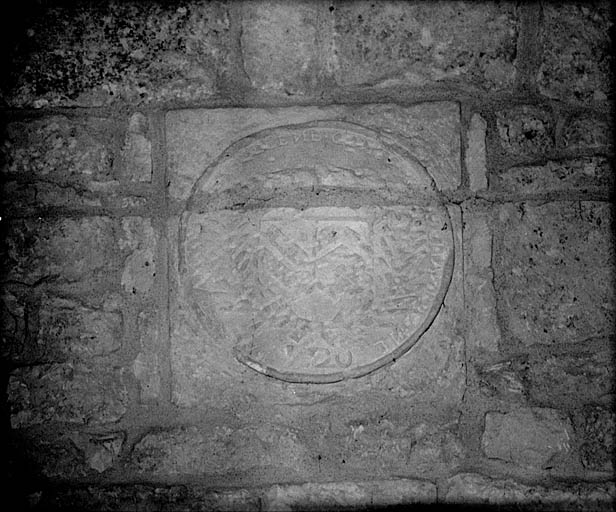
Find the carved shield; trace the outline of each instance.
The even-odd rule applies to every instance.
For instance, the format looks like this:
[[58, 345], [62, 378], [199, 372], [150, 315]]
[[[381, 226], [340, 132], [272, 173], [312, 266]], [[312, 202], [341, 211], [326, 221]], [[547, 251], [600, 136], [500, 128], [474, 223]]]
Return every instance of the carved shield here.
[[450, 219], [430, 176], [414, 158], [390, 140], [370, 130], [349, 123], [319, 122], [267, 130], [230, 146], [196, 183], [180, 224], [180, 260], [185, 293], [203, 327], [217, 343], [233, 344], [237, 359], [259, 373], [293, 382], [332, 382], [367, 374], [405, 354], [429, 327], [441, 305], [450, 280], [453, 264], [453, 239]]

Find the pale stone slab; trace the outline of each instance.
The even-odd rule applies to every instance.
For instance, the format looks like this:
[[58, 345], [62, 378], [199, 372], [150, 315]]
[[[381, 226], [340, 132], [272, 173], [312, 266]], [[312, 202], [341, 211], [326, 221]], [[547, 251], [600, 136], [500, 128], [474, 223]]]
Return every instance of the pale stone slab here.
[[501, 338], [500, 328], [498, 324], [496, 305], [496, 297], [494, 289], [492, 263], [493, 236], [489, 221], [489, 214], [480, 212], [466, 211], [464, 215], [464, 254], [465, 260], [464, 271], [465, 289], [469, 295], [466, 301], [468, 320], [468, 342], [470, 347], [489, 352], [496, 352]]
[[123, 165], [123, 176], [126, 180], [141, 182], [150, 182], [152, 177], [152, 146], [149, 134], [149, 123], [147, 117], [141, 113], [137, 112], [130, 117], [121, 156]]
[[485, 189], [488, 187], [487, 177], [486, 135], [487, 123], [479, 114], [474, 114], [471, 119], [467, 134], [466, 161], [466, 166], [469, 178], [469, 188], [474, 192]]
[[377, 480], [370, 482], [352, 482], [310, 483], [299, 485], [279, 485], [269, 488], [266, 492], [264, 498], [264, 511], [282, 511], [299, 509], [304, 510], [316, 510], [346, 508], [380, 507], [407, 505], [418, 503], [436, 503], [436, 487], [433, 483], [416, 480], [399, 479], [397, 480]]
[[571, 449], [573, 430], [570, 420], [557, 410], [544, 408], [525, 408], [506, 413], [490, 412], [485, 415], [485, 428], [482, 440], [482, 447], [487, 457], [515, 463], [523, 466], [544, 469], [562, 464], [566, 459]]
[[166, 134], [168, 157], [169, 195], [175, 199], [187, 199], [192, 187], [210, 164], [230, 145], [240, 139], [261, 130], [281, 125], [303, 123], [320, 119], [336, 118], [340, 108], [294, 107], [295, 108], [249, 109], [200, 109], [171, 111], [166, 116]]
[[156, 274], [156, 259], [154, 254], [156, 249], [156, 239], [153, 227], [150, 219], [139, 217], [127, 217], [122, 219], [121, 224], [122, 233], [118, 241], [119, 248], [130, 251], [124, 262], [124, 267], [121, 278], [121, 284], [127, 293], [145, 295], [151, 290]]
[[616, 497], [616, 486], [611, 482], [606, 483], [572, 484], [550, 487], [526, 485], [510, 479], [495, 479], [472, 473], [466, 473], [457, 475], [447, 480], [440, 495], [444, 503], [451, 504], [502, 506], [511, 506], [540, 511], [545, 510], [557, 510], [561, 511], [586, 510], [609, 511], [613, 510], [613, 504]]
[[454, 189], [459, 186], [461, 180], [459, 121], [459, 106], [452, 102], [436, 102], [404, 107], [393, 105], [369, 105], [358, 107], [302, 107], [259, 109], [200, 109], [172, 111], [166, 115], [166, 133], [169, 173], [169, 193], [172, 199], [186, 199], [197, 180], [216, 159], [224, 156], [227, 147], [245, 137], [273, 127], [305, 123], [318, 120], [347, 121], [378, 130], [392, 137], [424, 166], [441, 190]]
[[454, 190], [461, 185], [460, 126], [460, 106], [454, 102], [432, 102], [403, 107], [389, 104], [367, 105], [351, 108], [345, 119], [386, 133], [393, 136], [405, 146], [414, 157], [418, 159], [432, 177], [440, 190]]
[[275, 90], [289, 94], [301, 94], [315, 88], [319, 75], [320, 58], [319, 51], [319, 11], [323, 9], [322, 5], [308, 1], [288, 3], [277, 1], [258, 1], [243, 4], [241, 45], [244, 68], [254, 87], [268, 90]]

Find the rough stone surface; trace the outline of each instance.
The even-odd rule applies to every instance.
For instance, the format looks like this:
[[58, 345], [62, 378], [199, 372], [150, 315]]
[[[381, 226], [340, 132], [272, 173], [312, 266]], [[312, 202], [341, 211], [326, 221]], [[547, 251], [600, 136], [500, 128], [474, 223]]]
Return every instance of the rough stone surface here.
[[157, 350], [159, 345], [159, 325], [157, 315], [150, 311], [144, 311], [139, 314], [138, 321], [138, 326], [140, 341], [140, 351], [133, 364], [133, 372], [140, 385], [140, 399], [145, 402], [158, 399], [160, 394], [161, 381], [159, 369], [159, 359]]
[[156, 260], [155, 256], [156, 246], [156, 239], [150, 219], [139, 217], [127, 217], [121, 220], [122, 233], [118, 241], [120, 249], [127, 251], [131, 251], [125, 259], [121, 280], [121, 284], [127, 293], [145, 295], [151, 290], [156, 274]]
[[333, 27], [333, 39], [326, 63], [340, 85], [349, 85], [382, 82], [400, 75], [403, 82], [421, 85], [442, 81], [464, 81], [490, 90], [511, 88], [516, 73], [515, 59], [518, 22], [514, 5], [510, 3], [477, 5], [471, 4], [460, 5], [452, 2], [434, 4], [421, 2], [336, 2], [330, 10], [330, 22]]
[[468, 294], [472, 289], [472, 297], [465, 301], [468, 321], [468, 331], [467, 340], [468, 346], [481, 351], [496, 352], [501, 338], [501, 334], [496, 313], [496, 297], [494, 289], [492, 264], [493, 234], [489, 222], [489, 215], [483, 212], [465, 211], [463, 216], [464, 222], [464, 230], [463, 234], [465, 263], [464, 270], [464, 285]]
[[259, 88], [277, 90], [288, 95], [299, 94], [313, 90], [319, 77], [318, 16], [322, 7], [311, 1], [289, 3], [278, 1], [258, 1], [244, 4], [242, 15], [242, 30], [241, 43], [244, 67], [254, 87]]
[[135, 113], [130, 117], [121, 156], [123, 160], [123, 178], [130, 181], [145, 182], [150, 182], [152, 175], [152, 146], [149, 133], [149, 123], [147, 117], [140, 113]]
[[603, 408], [595, 406], [588, 406], [574, 414], [574, 424], [576, 428], [576, 432], [581, 444], [579, 449], [582, 464], [587, 470], [604, 471], [613, 473], [613, 462], [615, 427], [616, 415], [613, 411]]
[[443, 503], [510, 507], [514, 509], [523, 508], [527, 510], [555, 510], [564, 511], [591, 510], [604, 511], [612, 510], [613, 504], [616, 497], [616, 486], [611, 482], [603, 484], [568, 484], [556, 487], [535, 486], [522, 484], [510, 479], [493, 479], [478, 474], [464, 473], [450, 478], [446, 483], [446, 489], [442, 494]]
[[543, 52], [537, 77], [540, 93], [552, 98], [587, 102], [592, 101], [602, 101], [613, 97], [612, 73], [613, 59], [612, 40], [613, 14], [610, 1], [605, 0], [591, 3], [584, 2], [548, 3], [544, 5], [543, 14], [544, 18], [541, 41]]
[[614, 184], [614, 174], [612, 170], [612, 163], [609, 159], [602, 157], [587, 157], [573, 160], [559, 161], [550, 161], [543, 165], [514, 167], [498, 174], [492, 174], [490, 181], [490, 189], [497, 192], [525, 195], [541, 195], [564, 192], [608, 194], [612, 191]]
[[554, 147], [554, 125], [551, 114], [547, 110], [536, 107], [521, 105], [497, 112], [497, 126], [500, 143], [506, 154], [514, 156], [525, 156], [536, 155], [551, 151]]
[[112, 164], [114, 156], [113, 139], [113, 121], [101, 118], [89, 117], [84, 119], [57, 115], [58, 116], [46, 117], [8, 123], [2, 145], [2, 173], [12, 177], [54, 181], [59, 183], [70, 181], [84, 185], [92, 181], [105, 183], [113, 179]]
[[366, 507], [380, 507], [408, 505], [416, 503], [434, 503], [436, 499], [436, 486], [429, 482], [399, 479], [395, 480], [363, 482], [343, 482], [316, 484], [290, 485], [286, 486], [278, 485], [272, 487], [266, 491], [263, 502], [263, 511], [302, 510], [315, 510], [360, 509]]
[[15, 295], [7, 293], [4, 300], [3, 315], [7, 322], [3, 324], [2, 350], [5, 356], [15, 361], [31, 363], [36, 362], [53, 362], [76, 358], [86, 360], [96, 356], [108, 355], [120, 348], [122, 337], [122, 317], [118, 310], [120, 305], [114, 297], [108, 297], [100, 310], [86, 307], [72, 300], [46, 295], [42, 297], [31, 296], [19, 301]]
[[33, 496], [34, 505], [42, 510], [129, 510], [137, 512], [160, 511], [203, 511], [238, 512], [263, 512], [262, 501], [263, 491], [256, 489], [209, 489], [204, 487], [179, 485], [163, 486], [136, 484], [134, 485], [121, 485], [66, 487], [49, 488]]
[[97, 206], [112, 206], [114, 194], [119, 194], [119, 184], [113, 165], [116, 155], [114, 135], [116, 126], [111, 119], [92, 117], [81, 118], [57, 115], [40, 118], [28, 118], [6, 124], [0, 156], [2, 163], [3, 190], [2, 205], [7, 213], [14, 215], [16, 211], [30, 211], [49, 207], [62, 208]]
[[91, 279], [108, 281], [113, 279], [117, 258], [114, 248], [114, 221], [106, 217], [46, 219], [40, 217], [36, 220], [28, 219], [11, 222], [6, 226], [4, 246], [0, 256], [3, 266], [3, 278], [8, 280], [31, 284], [44, 280], [48, 281], [73, 282]]
[[256, 425], [249, 427], [237, 427], [226, 425], [219, 425], [209, 428], [188, 427], [147, 434], [135, 447], [132, 454], [132, 462], [141, 474], [162, 477], [185, 475], [210, 475], [244, 477], [253, 480], [257, 483], [283, 481], [307, 475], [315, 467], [314, 457], [308, 451], [303, 441], [298, 438], [297, 432], [286, 427], [264, 424]]
[[569, 150], [586, 150], [605, 151], [612, 148], [614, 135], [613, 128], [613, 122], [601, 115], [584, 114], [580, 115], [573, 115], [569, 117], [562, 130], [562, 143], [564, 147]]
[[605, 343], [581, 347], [581, 350], [570, 353], [548, 355], [540, 353], [532, 354], [514, 361], [514, 369], [526, 384], [529, 396], [535, 403], [550, 407], [568, 408], [575, 405], [594, 403], [611, 404], [614, 397], [614, 370], [613, 365], [614, 351], [607, 339]]
[[494, 397], [501, 399], [505, 399], [511, 402], [519, 402], [526, 403], [527, 391], [525, 384], [512, 361], [503, 361], [490, 365], [477, 367], [477, 373], [480, 379], [480, 384], [482, 392]]
[[580, 343], [590, 338], [608, 336], [613, 332], [614, 318], [613, 262], [614, 252], [611, 206], [607, 203], [589, 202], [560, 202], [536, 206], [523, 203], [502, 208], [501, 221], [506, 225], [500, 238], [495, 271], [500, 302], [498, 307], [512, 338], [523, 345]]
[[11, 106], [100, 106], [118, 99], [133, 102], [192, 100], [206, 98], [215, 92], [217, 79], [227, 68], [232, 58], [228, 7], [221, 3], [196, 1], [176, 3], [106, 2], [94, 8], [85, 4], [78, 6], [42, 6], [29, 12], [29, 22], [11, 43], [14, 47], [11, 72], [3, 81], [4, 100]]
[[127, 391], [123, 379], [123, 370], [114, 368], [100, 359], [96, 367], [80, 363], [69, 363], [41, 365], [16, 369], [10, 375], [7, 392], [11, 411], [11, 427], [20, 428], [54, 421], [96, 425], [119, 420], [126, 411], [127, 403]]
[[488, 184], [487, 179], [486, 128], [488, 127], [486, 121], [478, 114], [474, 114], [471, 118], [467, 133], [467, 144], [465, 157], [466, 161], [466, 169], [468, 173], [469, 181], [469, 188], [475, 192], [479, 190], [486, 189]]
[[325, 483], [308, 483], [300, 485], [275, 485], [270, 487], [226, 489], [208, 489], [193, 485], [187, 486], [179, 485], [164, 487], [151, 485], [109, 486], [91, 486], [75, 488], [58, 487], [45, 490], [36, 497], [36, 505], [45, 510], [89, 509], [94, 510], [134, 510], [138, 511], [159, 510], [197, 510], [273, 512], [283, 510], [311, 510], [384, 507], [406, 504], [427, 504], [436, 502], [436, 486], [430, 482], [405, 479]]
[[543, 469], [561, 465], [567, 458], [571, 449], [573, 432], [570, 420], [554, 409], [530, 408], [516, 410], [508, 413], [488, 412], [485, 418], [485, 428], [482, 440], [482, 447], [487, 457], [512, 462], [524, 466]]
[[85, 477], [89, 473], [87, 464], [81, 447], [87, 444], [86, 436], [83, 436], [84, 443], [80, 447], [71, 438], [71, 433], [64, 434], [28, 435], [21, 437], [14, 436], [11, 443], [15, 451], [13, 456], [29, 469], [28, 478], [43, 477], [50, 480], [65, 479], [76, 479]]
[[70, 435], [72, 441], [83, 453], [84, 460], [89, 469], [96, 471], [98, 473], [103, 473], [112, 467], [118, 458], [125, 439], [125, 432], [113, 432], [106, 434], [102, 434], [94, 435], [75, 432]]

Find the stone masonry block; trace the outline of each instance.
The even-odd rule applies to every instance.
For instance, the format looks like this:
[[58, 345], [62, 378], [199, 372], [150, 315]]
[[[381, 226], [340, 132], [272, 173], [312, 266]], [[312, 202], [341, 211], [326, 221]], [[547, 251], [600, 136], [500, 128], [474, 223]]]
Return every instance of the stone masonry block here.
[[83, 363], [69, 363], [40, 365], [16, 369], [10, 375], [7, 393], [11, 411], [11, 427], [20, 428], [52, 422], [63, 422], [93, 425], [98, 425], [118, 421], [126, 411], [128, 396], [123, 376], [123, 370], [112, 367], [109, 362], [99, 359], [96, 366]]
[[[350, 109], [349, 113], [344, 119], [382, 131], [395, 137], [410, 150], [414, 157], [418, 159], [431, 175], [440, 190], [453, 190], [459, 187], [461, 183], [460, 148], [460, 109], [458, 103], [448, 102], [433, 102], [404, 107], [393, 105], [365, 105]], [[476, 155], [480, 157], [480, 147]]]
[[608, 195], [614, 186], [614, 176], [612, 163], [609, 159], [602, 157], [586, 157], [572, 160], [558, 161], [549, 161], [543, 165], [513, 167], [501, 173], [491, 175], [490, 184], [490, 190], [501, 193], [511, 193], [520, 195], [537, 196], [554, 193], [570, 192], [583, 194], [592, 193]]
[[161, 380], [159, 368], [159, 359], [158, 355], [159, 339], [159, 321], [158, 316], [153, 311], [147, 310], [140, 313], [138, 319], [138, 327], [140, 343], [140, 351], [135, 360], [133, 366], [133, 372], [140, 385], [140, 397], [143, 402], [146, 402], [158, 399], [160, 395]]
[[150, 3], [132, 2], [107, 2], [101, 5], [85, 4], [70, 6], [45, 5], [30, 12], [29, 22], [17, 36], [17, 50], [12, 56], [11, 72], [3, 91], [6, 102], [12, 106], [98, 106], [121, 100], [138, 103], [151, 101], [198, 100], [208, 97], [216, 91], [217, 77], [226, 71], [233, 59], [228, 6], [220, 2], [186, 1], [169, 4], [157, 2]]
[[430, 482], [403, 479], [365, 482], [341, 482], [316, 484], [310, 483], [299, 485], [278, 485], [270, 487], [265, 494], [263, 511], [278, 511], [298, 509], [306, 510], [341, 509], [351, 508], [356, 509], [367, 507], [382, 507], [408, 505], [419, 503], [434, 503], [436, 499], [436, 487]]
[[113, 280], [117, 265], [117, 252], [114, 248], [114, 221], [106, 217], [45, 219], [44, 218], [18, 220], [5, 224], [5, 237], [3, 250], [1, 255], [4, 280], [33, 284], [41, 281], [74, 282], [98, 279], [106, 281]]
[[494, 290], [492, 261], [493, 241], [493, 235], [489, 213], [483, 212], [465, 211], [463, 215], [464, 225], [463, 239], [465, 264], [464, 271], [465, 289], [473, 294], [466, 302], [468, 325], [467, 346], [480, 351], [496, 352], [501, 338], [501, 333], [497, 318], [496, 301], [496, 295]]
[[42, 492], [37, 507], [47, 510], [66, 510], [70, 509], [81, 510], [137, 510], [141, 511], [168, 510], [195, 510], [229, 512], [263, 512], [262, 501], [263, 491], [259, 489], [230, 489], [225, 486], [215, 489], [198, 485], [174, 485], [135, 484], [129, 485], [52, 486]]
[[84, 306], [72, 300], [46, 295], [40, 297], [30, 296], [17, 299], [14, 294], [6, 293], [4, 303], [7, 323], [3, 325], [2, 349], [5, 356], [15, 361], [30, 363], [35, 362], [58, 362], [76, 358], [86, 360], [98, 356], [107, 355], [119, 349], [122, 341], [122, 317], [119, 311], [119, 302], [112, 297], [107, 298], [102, 308], [96, 309]]
[[581, 461], [585, 468], [592, 471], [603, 471], [613, 473], [614, 469], [613, 462], [614, 445], [616, 414], [611, 410], [591, 405], [578, 410], [573, 416], [576, 432], [578, 438]]
[[522, 105], [497, 112], [497, 125], [500, 142], [506, 154], [513, 156], [528, 156], [539, 155], [551, 151], [554, 147], [554, 125], [551, 114], [547, 110], [536, 107]]
[[465, 159], [466, 159], [466, 167], [469, 178], [469, 188], [474, 192], [487, 188], [487, 165], [486, 142], [486, 136], [487, 122], [478, 114], [473, 114], [467, 133], [467, 143]]
[[514, 364], [516, 372], [524, 382], [530, 398], [537, 404], [550, 407], [568, 408], [585, 404], [599, 404], [608, 405], [613, 402], [614, 392], [614, 351], [608, 338], [598, 343], [589, 343], [572, 353], [546, 355], [542, 354], [531, 354], [518, 360]]
[[304, 478], [314, 470], [315, 461], [295, 432], [287, 428], [264, 424], [239, 428], [229, 425], [222, 425], [206, 429], [188, 427], [147, 434], [134, 448], [131, 461], [140, 474], [161, 478], [173, 476], [199, 475], [224, 476], [233, 474], [238, 477], [249, 474], [256, 483], [286, 481], [293, 475], [297, 478]]
[[381, 131], [403, 145], [427, 170], [442, 190], [458, 188], [461, 177], [460, 160], [459, 107], [456, 103], [443, 102], [422, 104], [409, 107], [401, 107], [394, 105], [369, 105], [358, 107], [301, 107], [278, 109], [223, 109], [174, 111], [167, 114], [166, 121], [170, 187], [169, 192], [173, 199], [185, 200], [196, 181], [206, 168], [222, 155], [224, 150], [232, 143], [263, 130], [282, 125], [303, 123], [319, 120], [333, 120], [348, 121]]
[[114, 123], [108, 119], [96, 118], [77, 119], [58, 115], [50, 117], [38, 118], [25, 121], [14, 121], [7, 124], [5, 137], [2, 146], [2, 156], [3, 160], [2, 173], [9, 177], [49, 180], [61, 183], [68, 180], [87, 186], [90, 181], [105, 182], [113, 179], [112, 164], [114, 157], [113, 137]]
[[488, 412], [485, 418], [485, 428], [482, 440], [482, 447], [486, 456], [494, 459], [498, 459], [528, 467], [544, 469], [562, 465], [566, 461], [571, 449], [573, 430], [570, 420], [554, 409], [529, 408], [516, 410], [508, 413]]
[[603, 152], [612, 149], [614, 136], [613, 123], [610, 119], [602, 115], [592, 114], [573, 114], [567, 120], [562, 131], [562, 143], [564, 148], [571, 150], [580, 150], [584, 151], [593, 150], [599, 152]]
[[442, 501], [447, 504], [458, 504], [494, 507], [520, 508], [539, 511], [569, 511], [586, 510], [607, 511], [612, 510], [614, 501], [616, 497], [616, 487], [612, 482], [604, 483], [570, 484], [551, 487], [525, 485], [512, 479], [496, 479], [477, 474], [465, 473], [451, 477], [447, 480], [444, 487]]
[[90, 117], [81, 119], [62, 115], [46, 117], [17, 120], [6, 123], [4, 140], [0, 152], [2, 161], [3, 195], [0, 201], [5, 214], [15, 216], [17, 211], [28, 211], [51, 207], [62, 208], [76, 208], [94, 206], [112, 206], [122, 196], [114, 165], [117, 156], [115, 134], [120, 130], [112, 119]]
[[398, 79], [411, 84], [421, 85], [444, 81], [464, 81], [490, 90], [511, 89], [515, 76], [515, 60], [518, 20], [514, 3], [488, 4], [460, 4], [453, 2], [434, 3], [418, 2], [334, 2], [330, 15], [334, 38], [326, 60], [338, 83], [344, 86]]
[[288, 94], [300, 94], [314, 90], [320, 75], [319, 37], [319, 12], [324, 6], [309, 1], [288, 3], [279, 1], [269, 1], [247, 2], [243, 4], [241, 42], [244, 67], [254, 87], [262, 89], [276, 90]]
[[34, 435], [27, 435], [17, 443], [21, 462], [50, 480], [64, 480], [95, 476], [111, 468], [117, 460], [126, 435], [122, 432], [112, 432], [104, 434], [91, 434], [75, 431], [71, 431], [60, 434]]
[[500, 313], [513, 340], [525, 346], [537, 343], [564, 345], [570, 343], [581, 343], [591, 338], [613, 335], [614, 315], [614, 247], [612, 229], [612, 212], [610, 204], [597, 202], [558, 202], [537, 206], [524, 203], [503, 207], [501, 218], [504, 227], [498, 244], [495, 270]]
[[118, 245], [127, 255], [124, 261], [124, 267], [121, 278], [121, 284], [127, 293], [132, 294], [146, 295], [152, 288], [156, 274], [156, 236], [150, 219], [141, 217], [124, 217], [121, 222], [121, 234], [118, 240]]
[[141, 113], [137, 112], [130, 117], [122, 151], [123, 171], [123, 177], [129, 181], [144, 182], [150, 182], [152, 177], [152, 146], [148, 120], [146, 116]]
[[541, 32], [543, 52], [537, 78], [540, 92], [551, 98], [586, 102], [601, 101], [612, 98], [613, 90], [613, 59], [612, 40], [614, 23], [611, 2], [605, 0], [591, 3], [584, 2], [546, 3], [543, 10], [544, 21]]

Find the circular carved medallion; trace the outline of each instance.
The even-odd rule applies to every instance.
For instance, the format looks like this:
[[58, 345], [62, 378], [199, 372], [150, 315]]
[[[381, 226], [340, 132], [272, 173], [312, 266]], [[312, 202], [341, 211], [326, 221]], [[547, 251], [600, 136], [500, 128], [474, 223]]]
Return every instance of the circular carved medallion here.
[[285, 381], [327, 383], [364, 375], [399, 358], [414, 345], [431, 324], [439, 310], [451, 278], [454, 252], [451, 220], [428, 172], [399, 146], [375, 132], [349, 123], [318, 122], [266, 130], [231, 145], [195, 184], [180, 229], [180, 265], [185, 294], [204, 327], [220, 343], [233, 344], [238, 361], [259, 372]]

